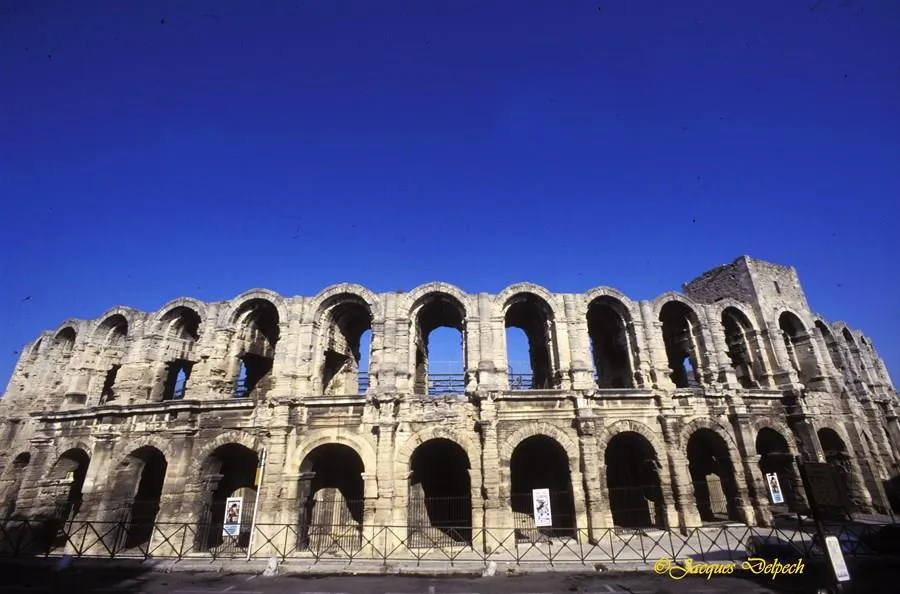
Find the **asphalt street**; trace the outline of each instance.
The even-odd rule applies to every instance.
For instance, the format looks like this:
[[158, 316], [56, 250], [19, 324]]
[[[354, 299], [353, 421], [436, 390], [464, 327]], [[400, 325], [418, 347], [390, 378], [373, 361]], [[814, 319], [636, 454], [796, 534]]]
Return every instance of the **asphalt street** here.
[[[12, 594], [264, 594], [588, 594], [673, 594], [677, 593], [734, 594], [816, 593], [822, 583], [822, 576], [812, 570], [802, 577], [782, 576], [775, 580], [745, 576], [688, 576], [680, 580], [647, 572], [589, 574], [537, 573], [518, 576], [470, 577], [354, 576], [315, 577], [289, 574], [272, 577], [231, 573], [174, 571], [167, 573], [157, 570], [134, 569], [113, 571], [78, 567], [57, 573], [48, 566], [3, 566], [0, 592]], [[899, 593], [895, 564], [886, 564], [872, 569], [859, 569], [849, 593]]]

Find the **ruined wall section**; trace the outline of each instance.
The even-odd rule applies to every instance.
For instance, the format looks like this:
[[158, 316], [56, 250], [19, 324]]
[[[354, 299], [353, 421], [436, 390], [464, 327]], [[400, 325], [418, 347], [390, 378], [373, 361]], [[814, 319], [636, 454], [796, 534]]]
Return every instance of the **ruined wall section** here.
[[683, 285], [684, 294], [699, 303], [709, 304], [729, 298], [745, 303], [751, 304], [756, 302], [757, 294], [748, 264], [749, 258], [745, 255], [731, 263], [719, 266]]

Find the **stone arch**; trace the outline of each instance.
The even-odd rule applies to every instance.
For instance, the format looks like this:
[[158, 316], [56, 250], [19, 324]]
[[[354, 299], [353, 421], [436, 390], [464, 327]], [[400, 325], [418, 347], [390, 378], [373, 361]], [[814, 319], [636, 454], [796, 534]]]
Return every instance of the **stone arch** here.
[[730, 521], [740, 520], [740, 508], [742, 504], [738, 485], [742, 482], [743, 477], [740, 471], [741, 456], [737, 453], [729, 434], [716, 427], [717, 423], [697, 423], [696, 421], [690, 424], [694, 427], [693, 431], [682, 433], [695, 502], [701, 519], [705, 522]]
[[425, 299], [435, 294], [442, 294], [455, 300], [462, 309], [462, 316], [463, 320], [468, 319], [471, 308], [470, 300], [470, 296], [455, 285], [448, 283], [435, 281], [422, 284], [416, 287], [406, 294], [406, 300], [408, 304], [407, 314], [410, 319], [414, 319], [417, 309], [421, 306]]
[[796, 312], [789, 308], [785, 308], [777, 315], [778, 325], [788, 358], [788, 362], [797, 373], [801, 383], [806, 384], [819, 376], [819, 369], [818, 354], [815, 345], [814, 336], [811, 330], [815, 325], [805, 314]]
[[851, 457], [856, 457], [857, 455], [853, 448], [852, 442], [850, 439], [849, 434], [843, 425], [835, 420], [827, 418], [818, 418], [814, 425], [817, 435], [820, 431], [825, 429], [833, 431], [841, 441], [843, 446]]
[[744, 308], [729, 304], [724, 307], [719, 307], [715, 310], [719, 322], [721, 335], [724, 339], [726, 354], [737, 379], [741, 386], [746, 389], [758, 388], [761, 384], [760, 379], [766, 372], [763, 354], [756, 340], [758, 331], [754, 323], [753, 318]]
[[337, 444], [347, 446], [356, 452], [362, 462], [364, 470], [367, 474], [371, 474], [374, 480], [377, 457], [374, 446], [366, 440], [356, 435], [347, 433], [338, 433], [334, 435], [318, 437], [308, 441], [302, 441], [291, 456], [289, 470], [293, 473], [301, 473], [301, 466], [304, 460], [318, 447], [329, 444]]
[[675, 292], [668, 292], [657, 298], [653, 303], [653, 319], [646, 322], [660, 324], [665, 354], [670, 372], [669, 377], [677, 388], [688, 388], [711, 383], [714, 378], [710, 369], [711, 345], [707, 334], [709, 330], [704, 310], [698, 306], [691, 300]]
[[560, 310], [556, 295], [545, 288], [534, 283], [526, 282], [519, 282], [508, 286], [495, 296], [494, 301], [499, 312], [505, 313], [513, 299], [522, 294], [530, 293], [540, 298], [548, 305], [553, 316], [553, 320], [564, 320], [565, 316]]
[[78, 326], [71, 323], [65, 323], [53, 334], [53, 347], [63, 352], [71, 352], [76, 346], [81, 335], [78, 331]]
[[206, 303], [197, 299], [189, 297], [181, 297], [172, 300], [166, 303], [153, 314], [151, 318], [154, 326], [154, 330], [159, 330], [160, 325], [164, 323], [164, 319], [169, 313], [178, 308], [182, 307], [193, 311], [200, 319], [202, 327], [208, 319], [208, 307]]
[[832, 328], [821, 316], [816, 316], [813, 321], [813, 326], [817, 331], [823, 343], [834, 368], [838, 373], [842, 373], [846, 371], [842, 355]]
[[598, 443], [600, 447], [599, 454], [601, 458], [611, 439], [620, 433], [631, 432], [636, 433], [647, 439], [650, 444], [660, 457], [664, 456], [666, 449], [665, 442], [647, 425], [638, 421], [627, 419], [620, 419], [603, 428], [598, 437]]
[[651, 303], [651, 311], [654, 320], [659, 318], [662, 308], [668, 303], [675, 301], [680, 303], [690, 309], [698, 321], [702, 324], [706, 323], [705, 313], [701, 305], [682, 293], [674, 291], [668, 291], [656, 297]]
[[[497, 299], [504, 322], [504, 343], [507, 355], [508, 373], [514, 374], [509, 377], [511, 389], [558, 389], [561, 383], [559, 342], [557, 324], [559, 320], [565, 320], [564, 316], [560, 316], [554, 296], [544, 289], [531, 283], [519, 283], [506, 288]], [[510, 359], [509, 333], [511, 328], [516, 328], [523, 333], [527, 342], [529, 359], [527, 364], [530, 373], [522, 373], [522, 369], [525, 365], [514, 365], [515, 361]], [[538, 291], [528, 290], [536, 287]]]
[[543, 421], [533, 421], [518, 428], [503, 441], [500, 447], [500, 465], [508, 468], [514, 449], [522, 442], [531, 437], [542, 435], [553, 439], [561, 445], [567, 454], [569, 462], [570, 470], [573, 474], [580, 471], [580, 450], [576, 441], [564, 430], [550, 423]]
[[284, 299], [281, 295], [276, 292], [269, 289], [261, 288], [255, 288], [241, 293], [229, 301], [228, 305], [223, 311], [219, 317], [219, 326], [231, 327], [235, 325], [244, 307], [254, 301], [259, 301], [268, 302], [274, 308], [277, 313], [279, 324], [284, 324], [288, 321], [289, 315], [288, 309]]
[[131, 445], [125, 455], [118, 457], [118, 461], [109, 474], [106, 497], [107, 505], [111, 507], [112, 515], [109, 519], [121, 525], [115, 528], [117, 545], [127, 550], [149, 543], [153, 535], [156, 518], [160, 508], [160, 500], [165, 487], [169, 464], [168, 458], [161, 449], [152, 445], [135, 446]]
[[787, 424], [779, 419], [774, 417], [756, 417], [751, 423], [751, 427], [754, 438], [764, 428], [770, 429], [781, 435], [787, 442], [790, 449], [791, 453], [797, 455], [800, 451], [796, 438], [793, 432]]
[[[369, 368], [372, 364], [372, 355], [382, 342], [374, 340], [375, 313], [370, 302], [357, 292], [331, 292], [329, 296], [320, 302], [315, 310], [310, 310], [315, 330], [312, 342], [312, 359], [315, 372], [314, 389], [316, 393], [336, 395], [353, 395], [366, 393]], [[368, 332], [369, 338], [367, 343], [363, 340]]]
[[471, 469], [476, 469], [475, 463], [481, 458], [479, 452], [472, 439], [465, 438], [453, 429], [439, 426], [435, 426], [422, 429], [412, 434], [399, 446], [395, 460], [396, 476], [400, 478], [405, 477], [409, 471], [410, 459], [415, 449], [424, 443], [433, 439], [444, 439], [454, 442], [465, 452]]
[[[469, 386], [469, 380], [474, 379], [470, 372], [470, 342], [469, 315], [471, 311], [468, 296], [451, 285], [444, 283], [430, 283], [417, 287], [409, 296], [408, 321], [410, 328], [408, 339], [408, 366], [413, 384], [413, 392], [418, 395], [426, 395], [438, 392], [446, 394], [463, 393]], [[460, 361], [454, 360], [453, 371], [446, 369], [435, 370], [431, 368], [430, 345], [433, 331], [443, 328], [458, 332], [459, 337]], [[439, 376], [442, 381], [436, 384], [431, 379], [433, 374]]]
[[622, 300], [624, 296], [613, 290], [602, 287], [593, 290], [585, 305], [584, 316], [587, 328], [591, 362], [597, 387], [601, 389], [625, 389], [639, 387], [642, 383], [642, 377], [640, 373], [640, 354], [643, 350], [641, 341], [643, 333], [639, 332], [635, 324], [635, 316], [640, 314], [632, 309], [632, 304]]
[[644, 528], [663, 527], [666, 523], [665, 505], [666, 499], [662, 486], [668, 482], [664, 462], [665, 449], [661, 451], [647, 433], [647, 428], [641, 423], [620, 422], [604, 446], [602, 456], [605, 472], [601, 479], [606, 488], [610, 511], [614, 525], [629, 528]]
[[623, 313], [627, 313], [628, 317], [627, 321], [632, 322], [641, 318], [639, 306], [625, 294], [614, 288], [606, 286], [599, 286], [589, 290], [583, 295], [585, 308], [589, 307], [592, 302], [599, 298], [604, 297], [608, 298], [614, 302], [618, 302], [622, 309]]
[[758, 331], [760, 327], [760, 325], [754, 312], [744, 303], [730, 297], [726, 297], [707, 306], [710, 319], [720, 319], [724, 311], [728, 309], [732, 309], [736, 310], [743, 315], [751, 328]]
[[175, 446], [171, 440], [157, 435], [145, 435], [135, 437], [126, 442], [119, 442], [114, 449], [112, 455], [112, 459], [120, 459], [141, 448], [150, 447], [157, 450], [168, 460], [176, 459]]
[[[757, 462], [761, 475], [766, 483], [772, 504], [786, 506], [792, 512], [800, 511], [802, 503], [798, 494], [802, 488], [802, 483], [794, 461], [797, 454], [796, 445], [792, 443], [792, 437], [790, 430], [776, 428], [780, 423], [766, 423], [764, 419], [763, 422], [754, 423], [754, 449], [752, 453], [757, 457]], [[775, 475], [777, 482], [770, 479], [771, 475]], [[781, 498], [779, 502], [777, 495]]]
[[368, 306], [374, 319], [381, 315], [381, 306], [379, 297], [373, 292], [361, 285], [352, 283], [340, 283], [328, 287], [321, 291], [308, 302], [303, 321], [311, 323], [321, 318], [324, 309], [328, 307], [328, 302], [341, 295], [351, 295], [365, 302]]
[[138, 316], [137, 312], [129, 308], [118, 306], [106, 311], [99, 317], [94, 322], [89, 332], [93, 343], [100, 344], [106, 343], [107, 335], [106, 331], [120, 326], [116, 318], [121, 318], [125, 325], [125, 336], [130, 335], [136, 324]]
[[687, 446], [687, 442], [690, 436], [699, 429], [708, 429], [720, 435], [725, 441], [728, 447], [729, 453], [732, 457], [733, 461], [741, 458], [740, 453], [732, 433], [727, 427], [709, 418], [696, 418], [685, 425], [679, 433], [679, 437], [680, 441], [679, 446], [683, 448]]
[[214, 439], [203, 444], [200, 448], [196, 449], [192, 452], [192, 458], [190, 468], [188, 475], [193, 480], [201, 480], [202, 469], [207, 460], [219, 447], [230, 444], [234, 444], [241, 445], [255, 452], [259, 456], [262, 446], [260, 438], [252, 434], [236, 430], [227, 430], [217, 435]]
[[72, 450], [83, 450], [91, 460], [94, 455], [92, 448], [88, 446], [86, 442], [79, 440], [63, 439], [58, 442], [55, 447], [53, 453], [54, 457], [51, 461], [51, 466], [66, 452]]

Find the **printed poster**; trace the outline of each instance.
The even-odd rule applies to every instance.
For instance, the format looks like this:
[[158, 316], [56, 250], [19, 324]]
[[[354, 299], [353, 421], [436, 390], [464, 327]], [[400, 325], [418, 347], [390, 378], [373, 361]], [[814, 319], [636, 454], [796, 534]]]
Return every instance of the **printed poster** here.
[[552, 516], [549, 489], [533, 489], [533, 504], [535, 527], [547, 527], [552, 526]]
[[781, 490], [779, 481], [776, 473], [766, 474], [766, 480], [772, 500], [773, 504], [780, 504], [784, 502], [783, 494]]
[[223, 536], [230, 536], [235, 537], [239, 536], [242, 513], [243, 501], [243, 497], [230, 497], [226, 499], [225, 510], [225, 514], [223, 528]]

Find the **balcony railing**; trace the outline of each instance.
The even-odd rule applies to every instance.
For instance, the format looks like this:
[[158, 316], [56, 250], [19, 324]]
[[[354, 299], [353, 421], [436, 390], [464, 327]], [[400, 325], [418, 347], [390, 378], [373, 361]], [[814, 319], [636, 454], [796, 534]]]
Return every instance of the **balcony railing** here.
[[249, 392], [249, 387], [248, 389], [246, 378], [240, 378], [235, 381], [234, 396], [236, 398], [244, 398], [248, 396]]
[[533, 375], [530, 373], [508, 373], [509, 389], [512, 390], [531, 390], [533, 387]]
[[428, 395], [462, 394], [465, 393], [465, 374], [451, 374], [428, 374]]
[[358, 394], [365, 394], [369, 387], [369, 374], [366, 372], [359, 372], [357, 378], [358, 376]]

